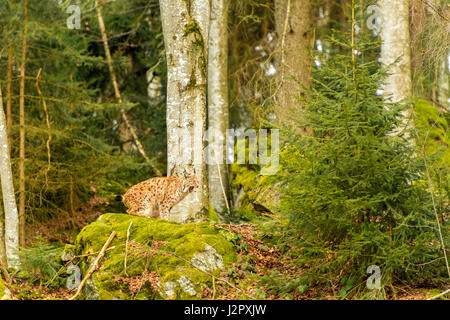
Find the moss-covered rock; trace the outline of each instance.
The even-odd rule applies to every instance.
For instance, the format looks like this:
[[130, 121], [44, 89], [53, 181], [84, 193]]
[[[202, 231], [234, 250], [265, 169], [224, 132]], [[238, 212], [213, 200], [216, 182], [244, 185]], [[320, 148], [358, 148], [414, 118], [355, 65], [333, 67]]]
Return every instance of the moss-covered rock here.
[[[439, 152], [440, 153], [436, 160], [442, 163], [446, 167], [448, 168], [450, 163], [450, 136], [449, 125], [445, 117], [445, 114], [441, 113], [438, 108], [434, 106], [429, 102], [422, 99], [418, 99], [414, 106], [416, 116], [415, 119], [415, 124], [420, 136], [421, 142], [425, 142], [425, 148], [427, 155], [434, 155]], [[418, 143], [419, 147], [421, 143]]]
[[4, 283], [1, 276], [0, 277], [0, 300], [6, 300], [10, 299], [10, 292], [9, 290]]
[[[237, 258], [232, 245], [220, 234], [220, 230], [206, 223], [194, 223], [182, 225], [174, 222], [160, 219], [151, 219], [121, 214], [104, 214], [95, 222], [85, 227], [78, 235], [75, 243], [74, 252], [76, 256], [83, 255], [82, 259], [74, 262], [80, 266], [83, 277], [113, 230], [118, 232], [100, 263], [100, 267], [91, 277], [84, 287], [84, 298], [106, 300], [117, 299], [200, 299], [205, 289], [212, 285], [212, 274], [218, 274], [220, 268], [229, 265]], [[153, 275], [152, 279], [156, 279], [156, 285], [149, 280], [148, 275]], [[128, 229], [129, 229], [128, 246], [126, 247]], [[127, 266], [125, 271], [125, 257]]]
[[265, 210], [269, 211], [273, 213], [279, 213], [280, 199], [281, 195], [278, 189], [281, 184], [277, 184], [272, 186], [265, 186], [258, 189], [258, 193], [254, 201], [254, 206], [258, 206], [261, 210]]
[[255, 213], [265, 211], [269, 211], [273, 213], [279, 213], [280, 200], [282, 196], [281, 184], [275, 180], [275, 176], [265, 175], [260, 175], [260, 167], [248, 167], [239, 165], [232, 165], [233, 177], [233, 182], [232, 186], [238, 189], [242, 186], [244, 193], [238, 200], [239, 205], [238, 209], [242, 217], [251, 219], [255, 217]]

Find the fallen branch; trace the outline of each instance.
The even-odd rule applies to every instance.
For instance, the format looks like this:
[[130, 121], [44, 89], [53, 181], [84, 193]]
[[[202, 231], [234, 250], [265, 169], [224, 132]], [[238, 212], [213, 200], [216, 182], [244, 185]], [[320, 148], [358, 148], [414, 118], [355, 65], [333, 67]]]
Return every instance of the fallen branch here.
[[450, 293], [450, 289], [447, 289], [447, 290], [435, 296], [429, 298], [426, 300], [431, 300], [436, 299], [449, 293]]
[[99, 254], [94, 261], [88, 271], [86, 275], [81, 282], [74, 296], [73, 296], [68, 300], [74, 300], [80, 294], [83, 287], [85, 283], [91, 275], [95, 270], [99, 262], [103, 256], [106, 251], [106, 250], [110, 244], [117, 233], [113, 231], [103, 246]]
[[124, 269], [125, 275], [127, 275], [128, 277], [127, 270], [127, 263], [128, 245], [130, 233], [130, 229], [132, 225], [133, 221], [131, 221], [128, 228], [127, 232], [127, 236], [125, 246], [125, 252], [124, 265]]

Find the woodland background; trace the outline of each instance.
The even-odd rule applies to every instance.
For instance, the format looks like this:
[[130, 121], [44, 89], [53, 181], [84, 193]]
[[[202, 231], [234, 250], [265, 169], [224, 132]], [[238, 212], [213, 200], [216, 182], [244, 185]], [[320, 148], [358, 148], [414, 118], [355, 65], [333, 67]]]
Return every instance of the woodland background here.
[[[202, 215], [235, 231], [231, 240], [242, 259], [222, 275], [237, 286], [244, 286], [252, 294], [242, 295], [225, 286], [209, 298], [277, 298], [284, 299], [393, 298], [422, 299], [448, 290], [449, 270], [449, 130], [449, 3], [438, 0], [385, 1], [353, 0], [270, 0], [212, 1], [211, 16], [204, 17], [209, 29], [215, 21], [218, 34], [210, 33], [207, 42], [201, 23], [188, 25], [177, 40], [172, 6], [202, 6], [202, 0], [168, 1], [144, 0], [86, 1], [0, 1], [0, 82], [5, 124], [2, 128], [10, 148], [3, 151], [3, 164], [9, 156], [18, 216], [17, 236], [22, 270], [8, 272], [10, 290], [18, 300], [68, 296], [63, 280], [54, 282], [62, 263], [51, 260], [60, 255], [65, 244], [72, 244], [80, 230], [104, 213], [126, 213], [123, 205], [112, 200], [131, 186], [150, 177], [200, 171], [203, 187], [209, 190], [198, 210]], [[243, 129], [280, 128], [280, 169], [275, 176], [260, 176], [260, 165], [181, 167], [173, 164], [172, 112], [192, 120], [202, 120], [205, 127]], [[175, 95], [173, 87], [180, 81], [173, 72], [177, 62], [166, 57], [180, 51], [192, 67], [185, 107], [176, 110], [166, 102]], [[5, 222], [14, 214], [6, 204], [0, 214], [0, 258], [5, 269], [7, 265]], [[365, 287], [368, 265], [381, 266], [383, 290], [370, 291]], [[80, 6], [80, 28], [68, 29], [69, 6]], [[383, 37], [398, 35], [396, 23], [407, 23], [406, 33], [383, 48]], [[377, 31], [373, 5], [380, 7], [385, 24]], [[189, 212], [200, 205], [188, 202], [178, 210]], [[2, 174], [2, 203], [5, 199], [5, 179]], [[395, 56], [395, 52], [407, 52], [407, 58]], [[98, 16], [105, 21], [103, 31]], [[111, 56], [105, 52], [105, 39]], [[404, 127], [405, 117], [412, 120]]]

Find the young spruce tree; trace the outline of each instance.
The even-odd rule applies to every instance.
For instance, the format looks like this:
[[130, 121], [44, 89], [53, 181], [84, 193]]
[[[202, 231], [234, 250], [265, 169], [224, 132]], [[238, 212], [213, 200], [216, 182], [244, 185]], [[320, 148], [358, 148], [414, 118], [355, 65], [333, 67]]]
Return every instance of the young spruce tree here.
[[310, 279], [343, 286], [339, 296], [345, 297], [364, 291], [369, 275], [365, 272], [370, 265], [377, 265], [381, 270], [381, 284], [383, 296], [396, 280], [401, 279], [417, 282], [427, 279], [436, 279], [439, 274], [446, 278], [445, 269], [431, 206], [431, 199], [423, 181], [423, 171], [414, 149], [404, 136], [394, 135], [404, 105], [393, 103], [388, 104], [376, 93], [385, 76], [375, 58], [365, 62], [363, 58], [375, 49], [376, 42], [360, 33], [356, 42], [354, 34], [332, 35], [328, 43], [343, 49], [333, 56], [321, 59], [322, 65], [315, 67], [312, 88], [299, 98], [309, 108], [296, 114], [296, 126], [310, 128], [312, 135], [306, 136], [297, 134], [292, 128], [285, 128], [293, 139], [282, 155], [282, 179], [285, 183], [284, 194], [281, 203], [281, 211], [288, 215], [302, 242], [300, 262], [309, 268]]

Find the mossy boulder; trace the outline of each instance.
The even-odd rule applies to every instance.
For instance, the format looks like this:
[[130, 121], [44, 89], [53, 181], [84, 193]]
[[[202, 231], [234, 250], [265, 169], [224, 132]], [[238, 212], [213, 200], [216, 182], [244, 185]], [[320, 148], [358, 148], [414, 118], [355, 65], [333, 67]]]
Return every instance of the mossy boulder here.
[[234, 208], [239, 210], [242, 216], [250, 219], [254, 217], [254, 213], [259, 212], [268, 211], [276, 214], [279, 213], [280, 200], [282, 196], [281, 184], [275, 180], [276, 176], [266, 175], [260, 175], [261, 170], [259, 166], [250, 168], [245, 166], [236, 165], [232, 165], [233, 177], [233, 185], [238, 191], [242, 186], [244, 194], [240, 196], [237, 193], [236, 196], [239, 200], [239, 208]]
[[257, 189], [258, 193], [254, 201], [254, 207], [258, 208], [261, 211], [267, 210], [273, 213], [279, 213], [280, 199], [281, 195], [278, 189], [279, 189], [280, 183], [272, 186], [266, 186], [262, 188]]
[[10, 298], [10, 292], [9, 290], [4, 283], [1, 276], [0, 277], [0, 300], [9, 300]]
[[444, 113], [440, 112], [438, 108], [434, 106], [428, 101], [418, 98], [414, 106], [414, 110], [416, 115], [415, 120], [415, 124], [419, 134], [420, 140], [417, 146], [421, 147], [421, 143], [425, 142], [425, 149], [428, 156], [435, 155], [435, 160], [443, 164], [448, 170], [450, 162], [450, 138], [449, 123], [448, 123]]
[[113, 231], [118, 232], [101, 260], [98, 268], [86, 283], [83, 292], [82, 298], [106, 300], [118, 299], [200, 299], [207, 288], [212, 287], [212, 274], [218, 275], [220, 269], [229, 265], [236, 260], [236, 254], [233, 249], [233, 245], [222, 236], [222, 230], [207, 223], [193, 223], [182, 225], [175, 222], [159, 219], [152, 219], [120, 214], [103, 214], [98, 220], [84, 228], [77, 237], [74, 248], [69, 248], [77, 256], [84, 255], [73, 262], [80, 267], [83, 277], [108, 238]]

